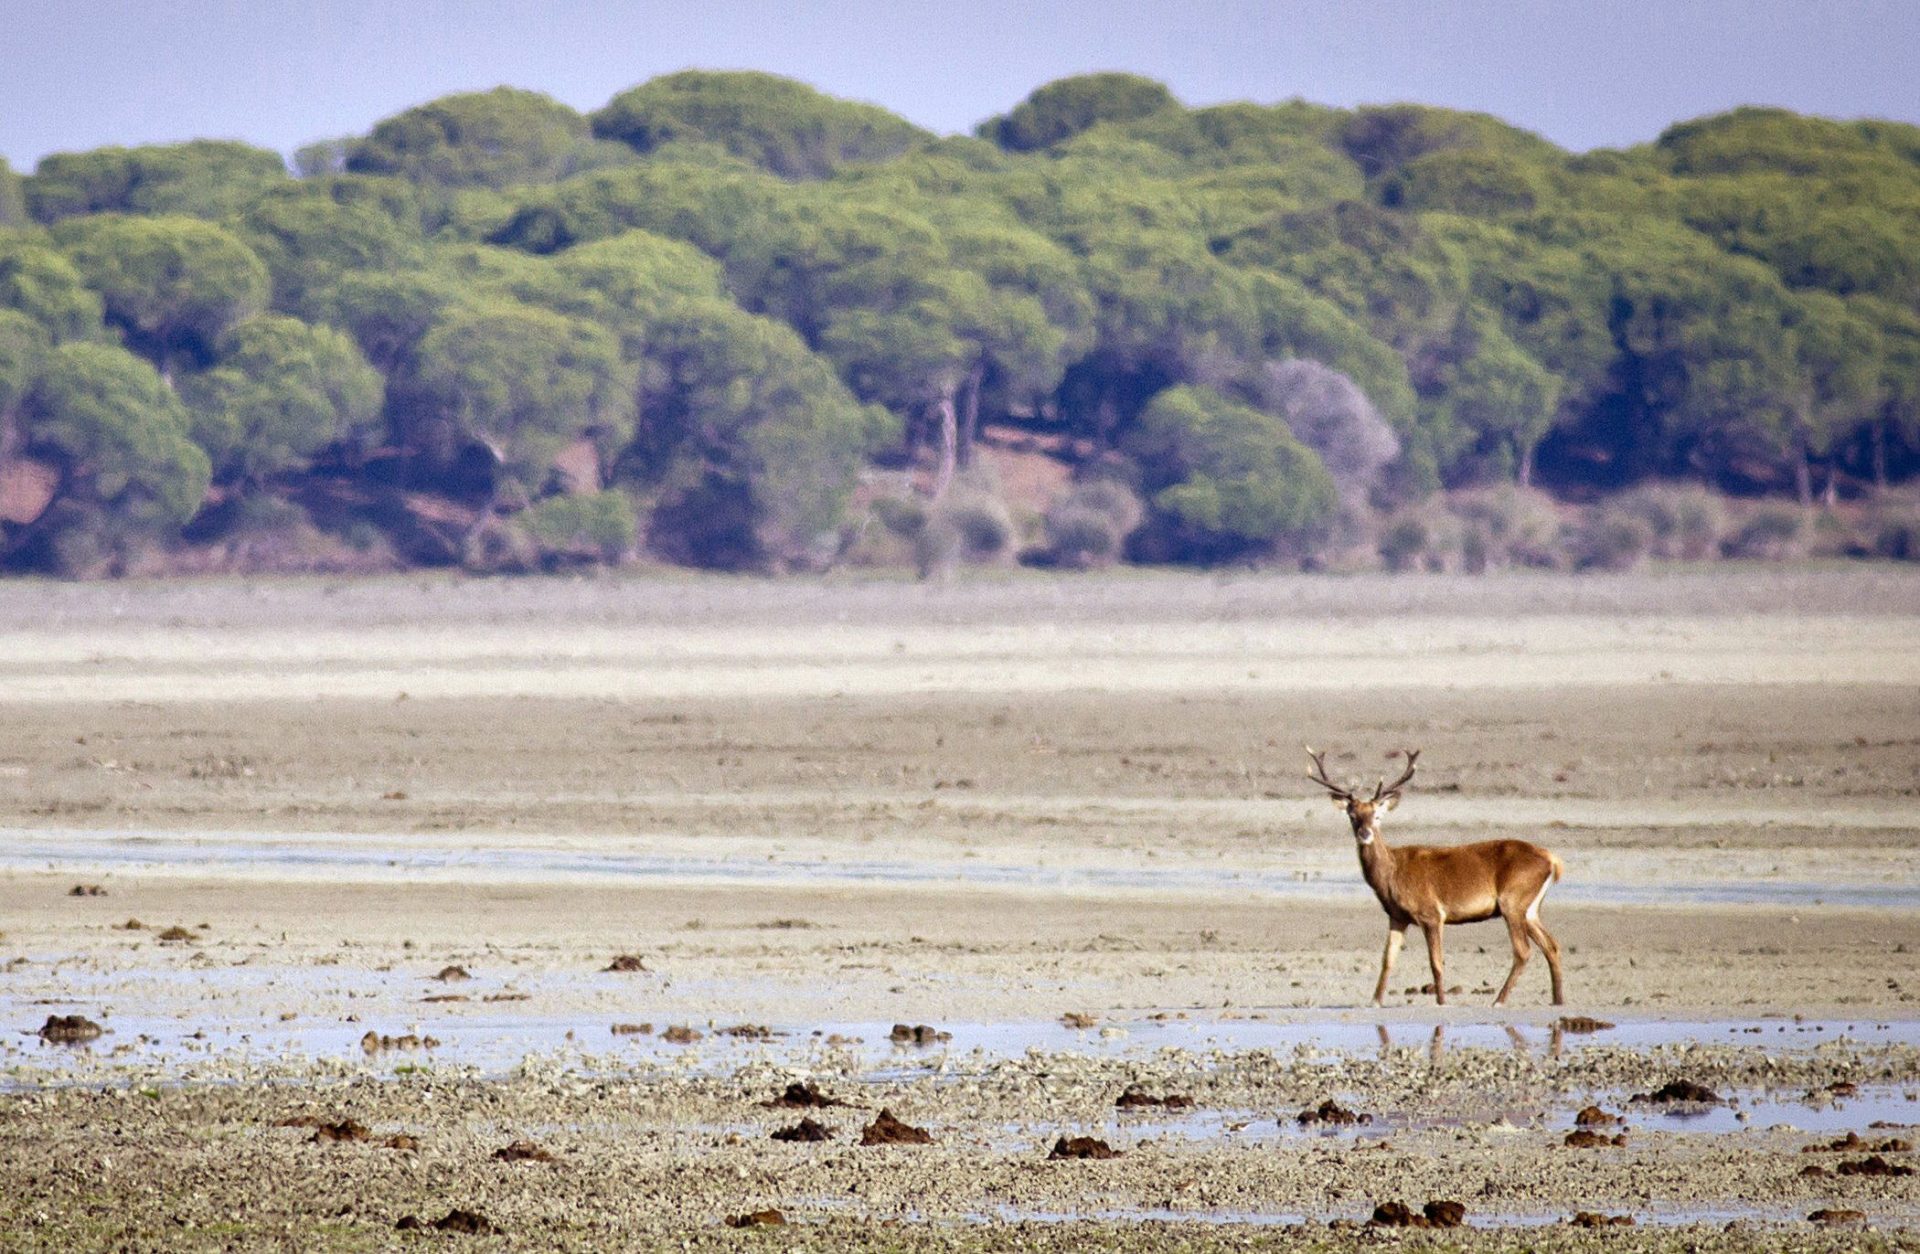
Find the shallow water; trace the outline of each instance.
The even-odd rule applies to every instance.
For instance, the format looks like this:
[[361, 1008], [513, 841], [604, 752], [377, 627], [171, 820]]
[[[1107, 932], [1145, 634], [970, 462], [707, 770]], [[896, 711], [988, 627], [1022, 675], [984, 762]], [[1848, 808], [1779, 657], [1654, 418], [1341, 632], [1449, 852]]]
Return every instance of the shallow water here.
[[[1287, 869], [1262, 870], [1228, 867], [1062, 867], [965, 861], [770, 857], [766, 860], [558, 848], [466, 848], [361, 836], [285, 837], [0, 829], [0, 869], [84, 875], [104, 873], [223, 875], [358, 882], [371, 881], [714, 883], [736, 885], [955, 885], [1061, 891], [1226, 892], [1286, 898], [1322, 898], [1355, 887]], [[1732, 904], [1920, 909], [1920, 879], [1895, 878], [1867, 883], [1817, 883], [1789, 880], [1661, 880], [1653, 883], [1574, 879], [1554, 890], [1557, 901], [1594, 904]]]

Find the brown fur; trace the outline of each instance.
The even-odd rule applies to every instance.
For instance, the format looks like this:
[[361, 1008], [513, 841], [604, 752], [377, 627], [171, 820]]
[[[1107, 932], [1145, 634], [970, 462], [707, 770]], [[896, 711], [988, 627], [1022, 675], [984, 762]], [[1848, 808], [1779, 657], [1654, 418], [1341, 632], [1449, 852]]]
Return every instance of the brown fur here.
[[1548, 886], [1560, 879], [1565, 866], [1553, 852], [1524, 840], [1498, 840], [1451, 847], [1420, 846], [1388, 847], [1380, 834], [1380, 817], [1398, 803], [1401, 787], [1411, 779], [1418, 751], [1410, 751], [1405, 772], [1389, 789], [1383, 782], [1368, 799], [1329, 783], [1317, 754], [1312, 779], [1328, 788], [1333, 802], [1347, 813], [1364, 876], [1389, 918], [1389, 934], [1374, 995], [1375, 1005], [1383, 1004], [1388, 980], [1409, 926], [1419, 925], [1427, 944], [1437, 1003], [1446, 1004], [1442, 933], [1446, 925], [1484, 921], [1498, 916], [1506, 921], [1514, 962], [1493, 1004], [1504, 1006], [1536, 942], [1548, 958], [1554, 1005], [1565, 1004], [1559, 945], [1540, 920], [1538, 907]]

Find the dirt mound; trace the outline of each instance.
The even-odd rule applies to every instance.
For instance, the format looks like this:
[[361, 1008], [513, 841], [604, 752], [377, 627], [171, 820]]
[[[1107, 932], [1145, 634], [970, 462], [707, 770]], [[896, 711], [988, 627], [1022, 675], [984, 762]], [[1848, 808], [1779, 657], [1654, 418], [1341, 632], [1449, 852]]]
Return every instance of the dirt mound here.
[[79, 1014], [64, 1015], [50, 1015], [37, 1033], [45, 1041], [58, 1043], [79, 1043], [93, 1040], [101, 1036], [105, 1030], [101, 1025]]
[[1575, 1115], [1575, 1124], [1580, 1127], [1593, 1127], [1617, 1125], [1622, 1122], [1622, 1117], [1606, 1111], [1596, 1105], [1587, 1105]]
[[313, 1143], [323, 1143], [359, 1142], [370, 1139], [370, 1128], [349, 1117], [333, 1122], [316, 1121], [313, 1125], [314, 1129]]
[[616, 1023], [611, 1026], [611, 1033], [616, 1036], [625, 1035], [652, 1035], [654, 1026], [650, 1023]]
[[1596, 1228], [1636, 1226], [1636, 1219], [1631, 1215], [1624, 1214], [1612, 1215], [1589, 1211], [1581, 1211], [1574, 1214], [1568, 1221], [1570, 1225], [1579, 1228]]
[[1060, 1020], [1063, 1026], [1073, 1029], [1089, 1029], [1097, 1026], [1097, 1017], [1087, 1013], [1070, 1011], [1063, 1014]]
[[1913, 1176], [1915, 1170], [1907, 1165], [1891, 1163], [1878, 1153], [1862, 1159], [1844, 1161], [1835, 1168], [1836, 1174], [1846, 1176], [1897, 1177]]
[[1371, 1226], [1429, 1229], [1446, 1229], [1457, 1228], [1463, 1224], [1466, 1211], [1464, 1204], [1454, 1200], [1436, 1199], [1427, 1202], [1418, 1214], [1404, 1204], [1396, 1201], [1378, 1204], [1369, 1222]]
[[761, 1210], [727, 1217], [724, 1221], [727, 1227], [739, 1229], [762, 1226], [784, 1226], [787, 1222], [781, 1210], [770, 1208]]
[[1634, 1103], [1714, 1105], [1723, 1104], [1723, 1099], [1707, 1087], [1685, 1079], [1675, 1079], [1651, 1093], [1635, 1095], [1628, 1100]]
[[925, 1046], [951, 1040], [951, 1033], [940, 1030], [928, 1024], [910, 1025], [896, 1022], [889, 1034], [889, 1039], [895, 1043]]
[[534, 1142], [522, 1139], [514, 1141], [500, 1149], [496, 1150], [492, 1156], [494, 1160], [508, 1163], [525, 1162], [553, 1163], [558, 1161], [554, 1155]]
[[1856, 1209], [1834, 1208], [1823, 1208], [1811, 1212], [1807, 1217], [1810, 1222], [1824, 1226], [1837, 1227], [1864, 1223], [1867, 1217], [1864, 1212]]
[[661, 1040], [673, 1044], [690, 1044], [703, 1039], [704, 1034], [688, 1025], [671, 1025], [664, 1030], [661, 1035]]
[[434, 1230], [465, 1235], [500, 1235], [502, 1231], [481, 1213], [454, 1207], [438, 1220], [425, 1222], [412, 1215], [403, 1216], [395, 1225], [396, 1230]]
[[1626, 1145], [1626, 1134], [1621, 1133], [1610, 1136], [1583, 1127], [1567, 1133], [1563, 1143], [1567, 1148], [1584, 1149], [1593, 1149], [1609, 1147], [1620, 1147]]
[[163, 943], [176, 943], [189, 942], [196, 939], [195, 934], [191, 931], [179, 925], [174, 925], [159, 933], [157, 939]]
[[833, 1134], [831, 1129], [809, 1117], [803, 1117], [798, 1123], [790, 1127], [777, 1130], [771, 1134], [771, 1139], [784, 1142], [813, 1143], [831, 1141]]
[[822, 1108], [848, 1104], [825, 1095], [813, 1083], [796, 1081], [788, 1084], [781, 1094], [767, 1103], [772, 1108], [799, 1109]]
[[758, 1040], [771, 1040], [778, 1034], [768, 1026], [759, 1024], [743, 1023], [718, 1029], [720, 1035], [743, 1039]]
[[903, 1144], [931, 1144], [933, 1139], [926, 1129], [907, 1124], [897, 1119], [890, 1110], [884, 1108], [874, 1120], [862, 1130], [860, 1146], [873, 1146]]
[[1155, 1108], [1169, 1110], [1185, 1110], [1194, 1108], [1194, 1100], [1187, 1095], [1171, 1094], [1160, 1097], [1152, 1096], [1137, 1086], [1131, 1085], [1116, 1099], [1115, 1106], [1120, 1109], [1134, 1109]]
[[615, 957], [602, 971], [620, 973], [649, 972], [648, 968], [641, 957], [631, 954], [622, 954]]
[[1318, 1106], [1304, 1109], [1296, 1115], [1296, 1122], [1304, 1126], [1320, 1125], [1345, 1126], [1371, 1123], [1371, 1114], [1354, 1112], [1339, 1105], [1329, 1097]]
[[450, 965], [443, 968], [430, 978], [443, 982], [465, 981], [472, 978], [471, 974], [463, 967], [458, 965]]
[[1048, 1156], [1048, 1160], [1106, 1160], [1121, 1157], [1123, 1152], [1114, 1150], [1104, 1141], [1092, 1137], [1080, 1136], [1071, 1138], [1062, 1137], [1057, 1140]]
[[1912, 1142], [1898, 1138], [1886, 1138], [1876, 1141], [1861, 1137], [1857, 1132], [1849, 1131], [1845, 1136], [1830, 1142], [1812, 1144], [1802, 1147], [1801, 1153], [1851, 1152], [1866, 1153], [1903, 1153], [1913, 1151]]
[[386, 1035], [370, 1030], [360, 1039], [360, 1046], [365, 1053], [372, 1054], [386, 1050], [415, 1049], [423, 1048], [430, 1049], [439, 1046], [441, 1042], [431, 1035], [425, 1036], [409, 1033], [398, 1036]]

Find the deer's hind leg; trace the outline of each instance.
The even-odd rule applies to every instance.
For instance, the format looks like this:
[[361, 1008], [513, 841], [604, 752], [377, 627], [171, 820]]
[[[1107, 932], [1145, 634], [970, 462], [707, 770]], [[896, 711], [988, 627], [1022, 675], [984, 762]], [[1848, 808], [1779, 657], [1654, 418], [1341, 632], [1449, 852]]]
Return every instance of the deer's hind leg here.
[[1513, 962], [1509, 974], [1500, 989], [1493, 1004], [1498, 1007], [1505, 1004], [1531, 954], [1531, 946], [1529, 941], [1530, 923], [1524, 914], [1516, 915], [1503, 910], [1502, 916], [1507, 925], [1513, 956]]

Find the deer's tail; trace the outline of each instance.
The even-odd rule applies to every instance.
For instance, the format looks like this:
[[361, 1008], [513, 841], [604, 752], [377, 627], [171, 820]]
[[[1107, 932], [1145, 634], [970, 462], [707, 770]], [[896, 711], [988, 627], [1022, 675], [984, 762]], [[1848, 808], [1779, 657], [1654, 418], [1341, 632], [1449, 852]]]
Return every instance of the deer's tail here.
[[1564, 872], [1564, 864], [1560, 857], [1556, 854], [1549, 852], [1548, 856], [1551, 868], [1552, 880], [1556, 882], [1560, 880]]

